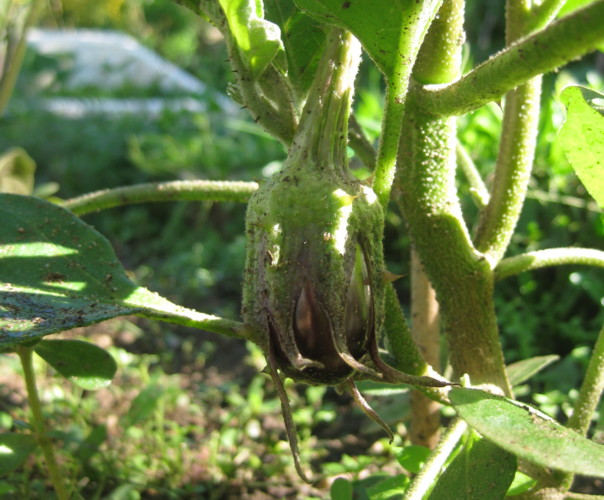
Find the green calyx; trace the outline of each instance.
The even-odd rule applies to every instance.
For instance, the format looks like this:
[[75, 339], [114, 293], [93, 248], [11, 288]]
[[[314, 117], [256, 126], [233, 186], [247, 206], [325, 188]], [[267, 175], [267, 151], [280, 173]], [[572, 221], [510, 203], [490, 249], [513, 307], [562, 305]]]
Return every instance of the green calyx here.
[[260, 187], [250, 200], [246, 219], [248, 246], [244, 283], [243, 319], [255, 335], [256, 341], [286, 375], [294, 379], [312, 383], [338, 384], [351, 377], [354, 372], [373, 372], [363, 362], [376, 338], [383, 315], [383, 275], [382, 239], [383, 219], [381, 206], [372, 190], [355, 179], [349, 171], [346, 155], [347, 122], [360, 53], [358, 42], [344, 32], [335, 29], [330, 35], [325, 63], [320, 66], [289, 154], [282, 171]]
[[253, 196], [248, 207], [247, 224], [249, 247], [246, 265], [244, 291], [244, 320], [257, 334], [257, 342], [267, 353], [272, 348], [281, 370], [294, 379], [317, 383], [336, 384], [349, 377], [354, 368], [344, 360], [349, 356], [359, 361], [367, 351], [370, 339], [375, 336], [383, 308], [383, 261], [381, 255], [381, 229], [383, 225], [381, 209], [371, 190], [356, 183], [344, 184], [337, 179], [288, 164], [279, 175], [265, 185]]

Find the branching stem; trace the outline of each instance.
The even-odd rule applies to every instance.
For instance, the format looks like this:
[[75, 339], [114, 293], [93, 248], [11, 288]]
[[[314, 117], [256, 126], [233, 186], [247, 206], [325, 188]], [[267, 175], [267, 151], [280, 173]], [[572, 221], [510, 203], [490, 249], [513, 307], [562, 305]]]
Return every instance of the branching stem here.
[[499, 100], [509, 91], [536, 76], [552, 71], [578, 57], [593, 51], [599, 45], [604, 44], [604, 31], [602, 25], [604, 18], [604, 0], [597, 0], [586, 7], [560, 19], [541, 31], [520, 40], [471, 71], [458, 81], [448, 85], [431, 85], [424, 87], [418, 96], [421, 106], [427, 110], [444, 116], [461, 115], [477, 109], [487, 103]]
[[535, 251], [504, 259], [500, 261], [495, 270], [495, 277], [497, 281], [524, 272], [551, 266], [566, 265], [589, 265], [604, 268], [604, 251], [586, 248], [570, 248], [558, 248]]

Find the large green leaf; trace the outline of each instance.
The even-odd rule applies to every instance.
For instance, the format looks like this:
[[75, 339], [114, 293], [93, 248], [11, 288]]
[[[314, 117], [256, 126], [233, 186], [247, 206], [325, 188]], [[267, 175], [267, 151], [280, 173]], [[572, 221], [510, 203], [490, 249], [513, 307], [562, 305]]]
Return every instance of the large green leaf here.
[[279, 26], [265, 19], [262, 0], [218, 0], [225, 13], [230, 31], [244, 60], [255, 78], [259, 77], [273, 60], [279, 55], [283, 58], [283, 46]]
[[542, 466], [582, 475], [604, 477], [604, 446], [589, 440], [575, 432], [564, 427], [538, 410], [527, 405], [475, 389], [455, 388], [450, 391], [450, 399], [458, 414], [471, 426], [485, 437], [511, 453]]
[[[324, 23], [334, 24], [350, 30], [359, 40], [367, 52], [387, 78], [391, 77], [396, 59], [402, 57], [412, 57], [412, 54], [399, 55], [399, 44], [402, 36], [415, 40], [402, 45], [413, 47], [417, 50], [430, 21], [441, 1], [427, 0], [418, 3], [414, 0], [354, 0], [350, 1], [336, 0], [295, 0], [296, 4], [305, 12]], [[417, 23], [417, 17], [420, 13], [426, 17], [421, 22]]]
[[479, 439], [460, 451], [438, 480], [430, 496], [430, 500], [447, 500], [451, 499], [480, 500], [488, 499], [493, 500], [503, 499], [514, 478], [517, 466], [516, 457], [485, 439]]
[[28, 434], [6, 433], [0, 434], [0, 475], [4, 475], [20, 466], [37, 447], [37, 441], [33, 436]]
[[73, 383], [87, 390], [96, 390], [108, 386], [111, 382], [117, 369], [116, 363], [109, 353], [103, 349], [91, 343], [77, 340], [44, 340], [35, 345], [34, 351], [58, 372]]
[[585, 187], [593, 197], [600, 207], [604, 208], [604, 95], [589, 89], [577, 86], [571, 86], [564, 89], [561, 94], [561, 99], [566, 107], [567, 114], [565, 122], [559, 133], [560, 143], [570, 163]]
[[[129, 280], [108, 241], [96, 231], [67, 210], [38, 198], [0, 193], [0, 308], [0, 349], [75, 327], [91, 324], [122, 315], [137, 313], [153, 318], [200, 327], [221, 319], [180, 307], [142, 287], [137, 286]], [[230, 325], [225, 325], [224, 333], [234, 335]]]

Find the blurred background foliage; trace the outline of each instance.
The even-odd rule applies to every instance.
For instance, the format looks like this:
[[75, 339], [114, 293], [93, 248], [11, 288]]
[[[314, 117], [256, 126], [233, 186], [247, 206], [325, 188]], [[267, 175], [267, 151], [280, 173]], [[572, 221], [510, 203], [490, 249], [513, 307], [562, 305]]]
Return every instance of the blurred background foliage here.
[[[34, 106], [39, 99], [58, 95], [97, 99], [107, 95], [102, 86], [72, 93], [63, 85], [69, 73], [69, 63], [28, 53], [8, 112], [0, 120], [0, 152], [19, 145], [37, 162], [36, 193], [67, 198], [103, 188], [145, 182], [181, 179], [263, 179], [276, 170], [287, 153], [282, 145], [258, 128], [242, 109], [225, 112], [222, 100], [231, 77], [222, 38], [216, 29], [169, 0], [52, 0], [41, 25], [50, 28], [100, 28], [124, 31], [206, 83], [208, 91], [194, 98], [204, 100], [207, 113], [167, 111], [157, 116], [125, 115], [118, 117], [92, 114], [81, 118], [63, 118]], [[138, 282], [181, 304], [207, 312], [238, 318], [244, 251], [244, 206], [224, 203], [171, 203], [120, 208], [84, 217], [111, 240], [121, 260]], [[532, 272], [497, 283], [496, 301], [507, 362], [538, 355], [559, 354], [561, 361], [536, 378], [524, 391], [532, 401], [561, 419], [580, 380], [591, 348], [604, 318], [604, 282], [601, 271], [578, 267], [557, 267]], [[603, 248], [604, 218], [577, 179], [556, 142], [556, 133], [565, 117], [557, 96], [563, 87], [576, 81], [604, 91], [604, 57], [597, 53], [545, 77], [540, 131], [534, 173], [525, 207], [508, 255], [552, 247], [573, 246]], [[201, 371], [218, 350], [211, 345], [227, 346], [232, 358], [246, 353], [245, 348], [209, 335], [217, 344], [199, 341], [201, 336], [189, 330], [138, 321], [138, 326], [128, 322], [120, 323], [140, 351], [151, 353], [144, 367], [137, 365], [135, 378], [151, 377], [158, 390], [148, 415], [165, 418], [157, 405], [185, 397], [168, 373], [179, 372], [187, 361]], [[211, 382], [199, 391], [219, 399], [197, 402], [201, 413], [216, 404], [231, 411], [249, 407], [237, 435], [224, 438], [222, 427], [213, 435], [232, 443], [214, 457], [219, 477], [238, 476], [228, 463], [239, 438], [257, 434], [250, 422], [256, 419], [250, 396], [275, 419], [280, 417], [272, 389], [247, 384], [251, 378], [247, 371], [211, 390]], [[501, 107], [496, 102], [459, 119], [459, 139], [488, 183], [495, 165], [501, 121]], [[467, 8], [465, 64], [468, 69], [503, 47], [503, 1], [489, 2], [470, 0]], [[373, 140], [379, 132], [383, 83], [375, 68], [366, 60], [361, 70], [355, 107], [359, 121]], [[409, 243], [401, 217], [393, 207], [387, 218], [385, 246], [391, 272], [408, 275]], [[312, 409], [313, 417], [302, 417], [303, 448], [322, 422], [333, 420], [333, 401], [321, 404], [317, 389], [307, 389], [293, 404]], [[458, 179], [465, 214], [471, 225], [476, 213], [465, 178]], [[125, 88], [114, 90], [113, 97], [134, 98], [158, 95], [158, 88], [143, 89]], [[409, 306], [409, 280], [405, 277], [395, 283], [404, 306]], [[183, 438], [179, 433], [170, 446]], [[604, 432], [602, 421], [595, 428]], [[308, 460], [320, 458], [316, 452]]]

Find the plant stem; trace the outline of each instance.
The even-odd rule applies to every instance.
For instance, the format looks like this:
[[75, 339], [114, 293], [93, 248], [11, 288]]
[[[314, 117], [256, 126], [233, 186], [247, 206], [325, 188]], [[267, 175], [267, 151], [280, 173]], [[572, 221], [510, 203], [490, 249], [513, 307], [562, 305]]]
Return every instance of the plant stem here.
[[[582, 435], [586, 435], [589, 429], [593, 415], [597, 407], [604, 388], [604, 325], [600, 331], [587, 367], [586, 373], [573, 409], [573, 412], [568, 421], [567, 427], [576, 431]], [[560, 485], [567, 490], [571, 487], [574, 477], [573, 473], [565, 473], [560, 475]]]
[[[440, 373], [440, 333], [439, 308], [435, 292], [422, 268], [416, 252], [412, 250], [411, 268], [412, 335], [415, 343], [423, 354], [424, 359]], [[439, 439], [440, 421], [440, 404], [419, 391], [415, 390], [411, 394], [411, 414], [410, 439], [413, 444], [433, 448]]]
[[600, 331], [592, 353], [587, 369], [574, 409], [573, 413], [569, 419], [567, 426], [571, 429], [578, 431], [581, 435], [586, 435], [590, 425], [593, 414], [597, 407], [599, 400], [604, 389], [604, 325]]
[[37, 23], [45, 4], [44, 0], [33, 0], [28, 14], [19, 36], [19, 39], [13, 54], [4, 54], [8, 61], [1, 61], [6, 70], [6, 74], [0, 74], [0, 116], [3, 114], [9, 101], [19, 74], [27, 46], [27, 33], [29, 29]]
[[[495, 173], [488, 205], [481, 212], [475, 238], [475, 245], [478, 250], [484, 253], [493, 268], [500, 261], [508, 247], [522, 209], [531, 174], [538, 133], [541, 86], [541, 76], [533, 78], [508, 93], [505, 100], [502, 132]], [[534, 17], [530, 3], [519, 2], [515, 0], [508, 0], [506, 10], [506, 44], [510, 46], [523, 36], [528, 35], [535, 22], [530, 20]]]
[[454, 449], [468, 427], [462, 419], [456, 418], [447, 429], [439, 442], [420, 472], [414, 479], [405, 493], [403, 500], [421, 500], [427, 497], [427, 495], [436, 482], [436, 480], [444, 464]]
[[546, 267], [571, 264], [578, 265], [589, 265], [604, 268], [604, 251], [587, 248], [556, 248], [530, 252], [501, 260], [495, 269], [495, 279], [499, 280], [528, 271]]
[[[411, 92], [407, 99], [403, 128], [407, 132], [401, 137], [396, 184], [396, 197], [407, 223], [412, 242], [438, 298], [444, 330], [448, 340], [451, 360], [456, 376], [468, 373], [475, 383], [492, 383], [502, 388], [506, 394], [511, 394], [505, 371], [493, 301], [493, 274], [485, 259], [472, 245], [462, 214], [455, 183], [455, 119], [444, 119], [420, 109]], [[433, 52], [422, 51], [422, 80], [429, 81], [431, 73], [439, 82], [447, 75], [454, 79], [450, 65], [442, 62], [443, 53], [454, 58], [462, 35], [461, 16], [439, 16], [438, 23], [456, 22], [456, 28], [430, 30], [440, 39], [441, 43], [432, 42]], [[455, 1], [448, 8], [461, 8], [462, 4]]]
[[63, 477], [57, 463], [52, 442], [47, 433], [36, 383], [32, 357], [33, 348], [21, 345], [16, 348], [22, 364], [28, 399], [32, 415], [32, 425], [38, 442], [43, 452], [48, 470], [49, 477], [59, 500], [66, 500], [69, 498]]
[[410, 3], [409, 8], [408, 25], [401, 29], [398, 47], [398, 53], [402, 56], [394, 58], [394, 66], [391, 75], [386, 75], [386, 91], [385, 106], [381, 128], [382, 132], [379, 145], [373, 184], [373, 188], [383, 208], [387, 208], [390, 193], [395, 174], [396, 161], [402, 122], [405, 106], [405, 101], [413, 68], [413, 62], [416, 58], [429, 25], [432, 20], [441, 1], [429, 1]]
[[593, 51], [599, 45], [604, 44], [604, 0], [598, 0], [593, 3], [551, 24], [541, 31], [520, 40], [479, 66], [454, 83], [447, 85], [432, 85], [424, 87], [418, 94], [420, 105], [427, 110], [444, 116], [459, 115], [475, 110], [487, 103], [501, 99], [505, 93], [534, 77], [553, 70], [578, 57]]
[[156, 183], [148, 183], [110, 189], [101, 190], [63, 201], [62, 206], [72, 211], [77, 215], [81, 215], [110, 208], [132, 204], [151, 202], [187, 201], [225, 201], [245, 203], [258, 187], [257, 182], [195, 180], [197, 181], [176, 181]]
[[478, 250], [483, 252], [493, 267], [501, 260], [511, 239], [523, 206], [531, 173], [538, 129], [541, 82], [541, 78], [537, 77], [512, 91], [506, 97], [501, 140], [489, 202], [481, 214], [475, 238], [475, 245]]
[[395, 358], [396, 362], [396, 368], [403, 372], [418, 376], [427, 375], [429, 367], [414, 341], [404, 314], [392, 283], [386, 286], [385, 301], [385, 319], [384, 328], [388, 344], [389, 350]]

